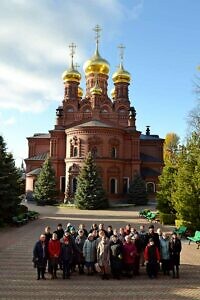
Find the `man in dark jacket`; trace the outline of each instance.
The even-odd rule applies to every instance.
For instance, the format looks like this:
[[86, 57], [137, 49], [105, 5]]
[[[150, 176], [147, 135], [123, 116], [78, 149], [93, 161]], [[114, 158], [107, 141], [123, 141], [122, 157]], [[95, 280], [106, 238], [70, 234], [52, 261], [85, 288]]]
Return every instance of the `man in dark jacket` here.
[[45, 236], [43, 233], [40, 237], [39, 241], [37, 241], [34, 247], [33, 252], [33, 263], [34, 261], [36, 268], [37, 266], [37, 280], [41, 279], [40, 278], [41, 275], [42, 279], [46, 279], [45, 276], [44, 277], [47, 261], [47, 255], [48, 253], [47, 249], [47, 245], [45, 241]]
[[146, 236], [146, 246], [149, 242], [149, 239], [153, 239], [155, 245], [158, 249], [160, 252], [160, 245], [159, 236], [157, 232], [154, 232], [154, 225], [150, 225], [149, 227], [149, 231]]
[[63, 229], [62, 224], [58, 224], [57, 226], [57, 230], [53, 232], [57, 234], [57, 238], [59, 241], [62, 237], [63, 239], [64, 234], [64, 230]]
[[61, 248], [61, 259], [63, 266], [63, 279], [69, 279], [70, 277], [70, 266], [72, 262], [73, 258], [73, 251], [72, 242], [71, 244], [69, 236], [64, 236], [63, 238], [63, 242]]
[[113, 278], [120, 279], [122, 267], [122, 242], [118, 239], [117, 235], [113, 235], [111, 238], [110, 245], [110, 256], [111, 270], [113, 277]]

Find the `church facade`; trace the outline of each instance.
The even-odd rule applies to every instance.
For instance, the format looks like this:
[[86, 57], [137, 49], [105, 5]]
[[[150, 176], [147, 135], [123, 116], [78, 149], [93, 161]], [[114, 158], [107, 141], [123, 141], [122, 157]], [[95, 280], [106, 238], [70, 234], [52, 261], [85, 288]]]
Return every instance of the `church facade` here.
[[163, 166], [163, 144], [164, 140], [157, 135], [151, 135], [150, 130], [148, 125], [145, 135], [136, 129], [136, 110], [131, 104], [129, 98], [129, 86], [131, 79], [130, 73], [124, 69], [123, 62], [123, 54], [121, 51], [121, 60], [118, 68], [112, 77], [114, 88], [112, 92], [112, 97], [110, 98], [107, 91], [109, 74], [109, 63], [99, 55], [99, 29], [96, 25], [96, 47], [94, 55], [84, 64], [84, 70], [86, 82], [86, 91], [83, 97], [83, 91], [80, 87], [81, 75], [74, 66], [74, 44], [71, 45], [71, 67], [63, 73], [62, 77], [64, 85], [64, 98], [61, 104], [56, 111], [56, 123], [53, 129], [46, 133], [39, 133], [27, 138], [28, 140], [28, 157], [25, 161], [26, 165], [26, 190], [27, 194], [33, 192], [36, 179], [46, 158], [50, 157], [53, 166], [55, 171], [60, 200], [66, 200], [66, 196], [73, 196], [75, 192], [77, 184], [77, 177], [85, 157], [90, 150], [92, 153], [100, 173], [104, 187], [109, 199], [114, 201], [118, 199], [122, 201], [126, 199], [129, 186], [135, 175], [139, 173], [145, 181], [149, 197], [154, 198], [157, 187], [158, 177], [161, 173]]

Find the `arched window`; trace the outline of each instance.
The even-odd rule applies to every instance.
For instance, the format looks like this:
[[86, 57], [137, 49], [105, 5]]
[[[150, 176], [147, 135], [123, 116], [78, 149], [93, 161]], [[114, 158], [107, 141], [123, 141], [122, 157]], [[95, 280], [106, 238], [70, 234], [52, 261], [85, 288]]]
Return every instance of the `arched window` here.
[[153, 182], [148, 182], [147, 181], [146, 186], [147, 193], [155, 193], [155, 183]]
[[72, 192], [75, 193], [76, 192], [77, 184], [77, 179], [75, 176], [72, 180]]
[[113, 178], [111, 178], [110, 183], [110, 193], [113, 194], [117, 194], [117, 179]]
[[73, 156], [76, 157], [78, 156], [78, 147], [73, 147]]
[[69, 108], [68, 107], [67, 112], [74, 112], [74, 109], [73, 108]]
[[124, 177], [123, 180], [123, 193], [126, 194], [128, 193], [129, 187], [129, 178], [128, 177]]
[[112, 158], [116, 158], [117, 156], [117, 151], [116, 147], [112, 147], [111, 150], [111, 156]]
[[96, 146], [91, 149], [91, 153], [94, 159], [95, 158], [96, 158], [98, 153], [97, 148]]

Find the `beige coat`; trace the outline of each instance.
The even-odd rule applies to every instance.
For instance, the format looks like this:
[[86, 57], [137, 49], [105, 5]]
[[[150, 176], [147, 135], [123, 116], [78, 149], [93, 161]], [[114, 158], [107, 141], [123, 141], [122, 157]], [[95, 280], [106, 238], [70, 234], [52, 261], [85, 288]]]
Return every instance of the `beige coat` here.
[[104, 267], [104, 268], [108, 269], [108, 268], [110, 264], [110, 253], [109, 240], [107, 240], [104, 242], [101, 240], [98, 245], [97, 250], [97, 261], [100, 267]]

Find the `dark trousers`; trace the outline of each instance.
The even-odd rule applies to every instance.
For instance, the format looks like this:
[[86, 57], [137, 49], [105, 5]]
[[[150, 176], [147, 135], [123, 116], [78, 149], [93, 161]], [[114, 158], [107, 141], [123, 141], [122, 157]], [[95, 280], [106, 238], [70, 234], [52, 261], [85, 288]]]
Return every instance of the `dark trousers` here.
[[170, 264], [170, 260], [168, 259], [169, 260], [163, 259], [162, 262], [162, 270], [165, 276], [167, 273], [169, 276]]
[[130, 264], [124, 263], [124, 267], [125, 275], [128, 277], [132, 277], [133, 276], [134, 264]]
[[55, 277], [56, 277], [56, 273], [58, 268], [58, 258], [56, 257], [52, 257], [54, 258], [50, 258], [50, 273]]
[[134, 270], [134, 275], [139, 275], [140, 261], [140, 255], [139, 254], [135, 257]]
[[146, 269], [147, 273], [150, 278], [157, 277], [158, 269], [158, 263], [156, 262], [150, 262], [148, 263], [147, 264]]
[[40, 278], [44, 279], [45, 269], [45, 267], [37, 267], [37, 279], [41, 279]]
[[119, 278], [121, 275], [122, 264], [120, 259], [114, 258], [112, 258], [110, 262], [111, 262], [111, 272], [114, 278]]
[[[172, 267], [173, 277], [177, 276], [175, 277], [179, 278], [179, 265], [173, 265]], [[176, 271], [176, 272], [175, 273], [175, 271]]]
[[63, 263], [63, 279], [71, 277], [70, 276], [70, 261], [68, 260], [64, 260]]

